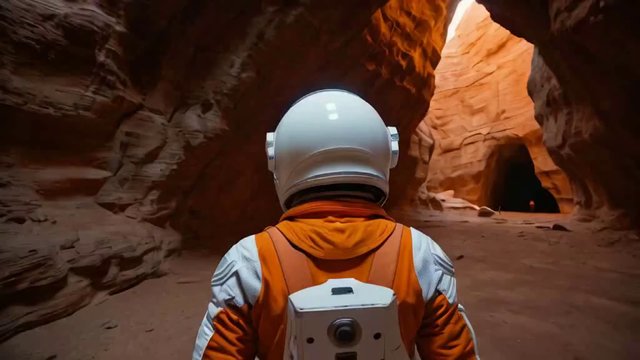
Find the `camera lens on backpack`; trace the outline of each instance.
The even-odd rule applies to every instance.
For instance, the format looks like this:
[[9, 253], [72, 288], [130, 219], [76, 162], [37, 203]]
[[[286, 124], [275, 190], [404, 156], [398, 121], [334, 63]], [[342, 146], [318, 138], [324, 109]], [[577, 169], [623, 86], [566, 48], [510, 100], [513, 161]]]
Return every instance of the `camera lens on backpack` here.
[[328, 331], [328, 335], [333, 343], [338, 346], [345, 347], [353, 346], [359, 342], [360, 334], [361, 331], [358, 323], [355, 319], [349, 318], [342, 318], [336, 320], [329, 325]]

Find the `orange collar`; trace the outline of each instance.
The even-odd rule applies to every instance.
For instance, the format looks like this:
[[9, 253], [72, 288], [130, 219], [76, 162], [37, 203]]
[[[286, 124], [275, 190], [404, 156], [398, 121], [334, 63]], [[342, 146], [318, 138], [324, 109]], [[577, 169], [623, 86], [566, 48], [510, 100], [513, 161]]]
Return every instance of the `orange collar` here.
[[331, 201], [323, 200], [308, 203], [298, 206], [286, 212], [277, 227], [287, 238], [291, 242], [308, 254], [316, 258], [332, 260], [353, 258], [370, 251], [381, 244], [391, 233], [395, 227], [395, 222], [380, 206], [361, 200], [347, 200]]
[[291, 220], [298, 218], [315, 218], [319, 219], [329, 217], [342, 217], [365, 218], [383, 218], [388, 220], [395, 221], [379, 205], [362, 200], [350, 199], [348, 200], [322, 200], [314, 201], [302, 204], [291, 209], [286, 212], [281, 216], [280, 221]]

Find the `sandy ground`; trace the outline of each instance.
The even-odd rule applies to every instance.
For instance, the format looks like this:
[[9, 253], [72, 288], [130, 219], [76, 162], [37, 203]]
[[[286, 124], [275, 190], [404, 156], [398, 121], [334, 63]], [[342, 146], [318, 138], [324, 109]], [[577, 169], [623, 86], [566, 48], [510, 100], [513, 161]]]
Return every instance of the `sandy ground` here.
[[[416, 220], [409, 222], [437, 240], [456, 264], [460, 298], [467, 309], [478, 336], [480, 355], [484, 359], [640, 359], [640, 241], [637, 234], [609, 231], [599, 231], [558, 217], [503, 214], [489, 220], [462, 213], [436, 214], [426, 212], [412, 215]], [[97, 300], [91, 305], [66, 318], [19, 335], [0, 345], [0, 359], [189, 359], [195, 335], [203, 314], [209, 294], [208, 282], [217, 260], [213, 255], [191, 252], [173, 260], [168, 276], [149, 280], [123, 293]], [[558, 231], [547, 228], [556, 223], [565, 224], [571, 231]]]

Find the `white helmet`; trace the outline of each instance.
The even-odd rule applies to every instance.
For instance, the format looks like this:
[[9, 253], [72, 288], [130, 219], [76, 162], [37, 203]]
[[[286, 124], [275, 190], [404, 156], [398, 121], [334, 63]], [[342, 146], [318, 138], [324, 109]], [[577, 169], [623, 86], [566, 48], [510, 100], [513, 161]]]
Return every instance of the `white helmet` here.
[[[292, 206], [292, 195], [298, 195], [309, 189], [319, 192], [325, 191], [334, 195], [364, 188], [372, 190], [374, 201], [383, 204], [388, 195], [389, 170], [397, 165], [399, 153], [399, 135], [394, 127], [386, 127], [380, 116], [372, 106], [356, 95], [342, 90], [322, 90], [310, 94], [297, 101], [282, 118], [275, 132], [267, 134], [266, 148], [269, 170], [273, 172], [275, 185], [281, 206], [286, 210]], [[344, 185], [338, 190], [335, 185]]]

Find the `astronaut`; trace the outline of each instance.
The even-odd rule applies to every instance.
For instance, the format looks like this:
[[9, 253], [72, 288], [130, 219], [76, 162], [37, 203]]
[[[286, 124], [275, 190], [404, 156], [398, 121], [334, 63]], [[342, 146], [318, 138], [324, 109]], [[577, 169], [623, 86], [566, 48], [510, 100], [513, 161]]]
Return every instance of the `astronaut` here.
[[[478, 359], [474, 333], [463, 308], [458, 302], [453, 264], [444, 252], [431, 238], [417, 230], [397, 223], [381, 207], [389, 195], [389, 172], [398, 162], [398, 132], [393, 128], [387, 128], [376, 110], [357, 95], [341, 90], [320, 90], [301, 98], [284, 115], [275, 132], [267, 134], [266, 148], [269, 168], [273, 175], [280, 204], [285, 211], [278, 224], [258, 234], [244, 238], [233, 246], [218, 264], [211, 282], [213, 295], [197, 335], [193, 360], [314, 358], [310, 356], [284, 356], [291, 353], [287, 315], [291, 310], [293, 295], [341, 279], [348, 279], [364, 286], [371, 283], [391, 290], [398, 308], [393, 323], [397, 325], [402, 351], [406, 358], [439, 359]], [[344, 331], [337, 335], [350, 341], [357, 338]], [[352, 357], [336, 354], [335, 359]]]

